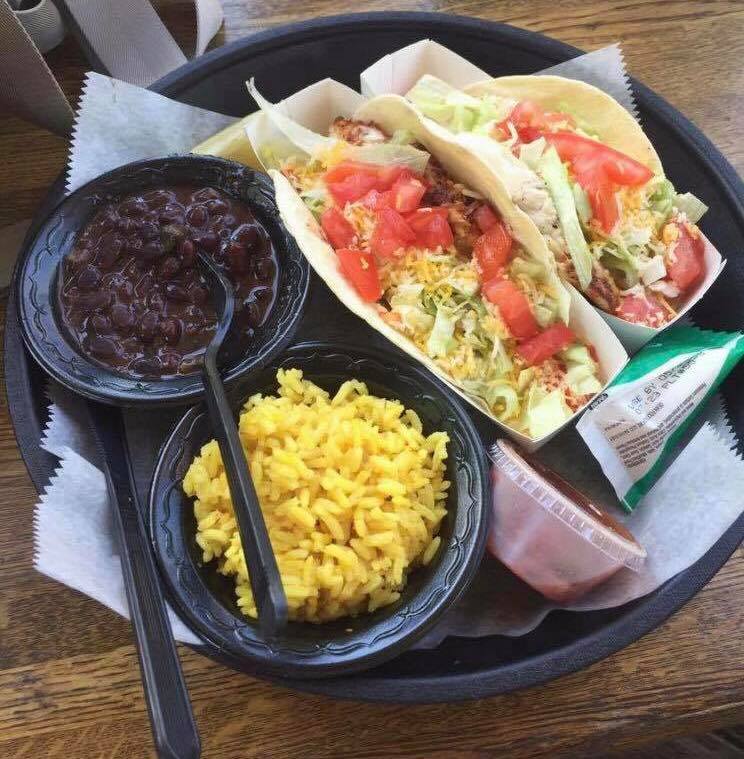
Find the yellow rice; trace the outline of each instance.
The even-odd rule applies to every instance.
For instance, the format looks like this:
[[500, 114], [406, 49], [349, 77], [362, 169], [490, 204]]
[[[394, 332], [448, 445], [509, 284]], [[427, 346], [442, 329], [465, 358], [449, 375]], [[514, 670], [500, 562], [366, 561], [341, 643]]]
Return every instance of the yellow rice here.
[[[290, 619], [318, 622], [369, 612], [396, 601], [406, 584], [408, 571], [431, 561], [440, 544], [439, 528], [446, 511], [445, 504], [448, 482], [444, 479], [448, 437], [443, 431], [425, 435], [418, 415], [398, 402], [369, 395], [366, 385], [354, 379], [344, 383], [334, 397], [304, 378], [300, 369], [278, 370], [278, 396], [252, 395], [241, 412], [239, 428], [287, 596]], [[238, 605], [246, 616], [257, 617], [218, 444], [213, 440], [203, 446], [184, 477], [183, 489], [194, 501], [197, 537], [205, 562], [216, 560], [219, 573], [235, 576]]]

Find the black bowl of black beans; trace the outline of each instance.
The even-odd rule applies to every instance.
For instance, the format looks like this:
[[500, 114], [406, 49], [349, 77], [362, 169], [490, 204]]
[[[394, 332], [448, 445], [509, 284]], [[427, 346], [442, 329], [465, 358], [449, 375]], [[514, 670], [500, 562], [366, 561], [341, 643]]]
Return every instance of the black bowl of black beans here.
[[103, 175], [70, 194], [51, 214], [28, 245], [16, 271], [22, 329], [27, 346], [42, 366], [65, 386], [96, 400], [128, 406], [145, 402], [189, 403], [202, 393], [200, 370], [204, 351], [217, 325], [210, 290], [196, 262], [199, 250], [213, 257], [235, 287], [236, 307], [232, 328], [222, 356], [223, 375], [227, 384], [270, 361], [290, 340], [301, 316], [309, 284], [309, 269], [301, 252], [280, 221], [271, 181], [266, 175], [235, 163], [205, 156], [188, 155], [136, 162]]

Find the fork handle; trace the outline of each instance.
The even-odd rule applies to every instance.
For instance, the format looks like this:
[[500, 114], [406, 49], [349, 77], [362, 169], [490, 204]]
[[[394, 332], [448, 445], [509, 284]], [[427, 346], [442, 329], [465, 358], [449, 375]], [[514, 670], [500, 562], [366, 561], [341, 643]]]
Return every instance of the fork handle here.
[[121, 564], [149, 715], [158, 756], [162, 759], [197, 759], [201, 753], [200, 739], [189, 700], [164, 601], [150, 544], [139, 507], [121, 413], [118, 409], [89, 402], [89, 416], [102, 453], [104, 474], [119, 539]]
[[259, 625], [266, 638], [274, 638], [287, 624], [287, 603], [275, 557], [268, 535], [260, 505], [250, 473], [247, 459], [239, 437], [238, 428], [215, 362], [209, 353], [205, 356], [204, 369], [205, 400], [212, 422], [213, 430], [219, 446], [228, 482], [257, 610]]

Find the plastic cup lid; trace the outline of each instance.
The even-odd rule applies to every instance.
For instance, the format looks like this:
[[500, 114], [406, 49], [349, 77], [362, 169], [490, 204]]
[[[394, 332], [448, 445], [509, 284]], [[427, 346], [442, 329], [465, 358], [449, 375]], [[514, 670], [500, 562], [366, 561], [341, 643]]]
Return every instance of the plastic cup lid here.
[[601, 510], [584, 495], [564, 479], [537, 462], [508, 441], [501, 439], [493, 445], [490, 452], [491, 458], [500, 473], [506, 476], [527, 495], [533, 503], [555, 518], [564, 523], [580, 536], [605, 554], [634, 571], [640, 571], [647, 554], [645, 550], [625, 527]]

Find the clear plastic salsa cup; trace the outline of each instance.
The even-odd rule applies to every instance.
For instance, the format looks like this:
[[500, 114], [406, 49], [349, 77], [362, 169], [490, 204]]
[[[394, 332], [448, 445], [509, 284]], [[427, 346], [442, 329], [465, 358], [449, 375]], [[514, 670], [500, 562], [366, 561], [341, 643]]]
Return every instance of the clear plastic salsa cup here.
[[573, 602], [624, 567], [639, 572], [647, 553], [625, 527], [602, 511], [585, 496], [560, 477], [505, 440], [500, 440], [491, 448], [494, 515], [488, 545], [490, 552], [518, 576], [550, 600], [564, 604]]

